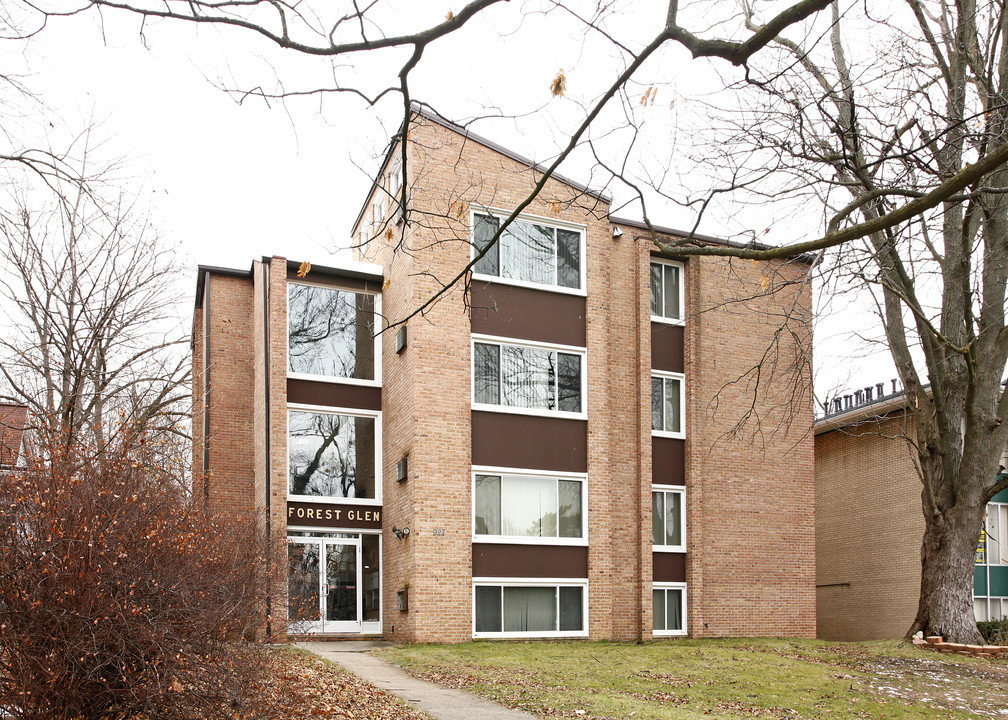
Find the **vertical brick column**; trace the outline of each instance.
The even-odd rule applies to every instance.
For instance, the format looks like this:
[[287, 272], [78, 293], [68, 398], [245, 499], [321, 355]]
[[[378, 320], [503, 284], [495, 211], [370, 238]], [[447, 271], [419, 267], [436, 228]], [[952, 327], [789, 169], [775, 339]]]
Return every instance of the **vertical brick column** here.
[[[689, 400], [687, 469], [689, 488], [691, 625], [697, 635], [815, 636], [814, 492], [811, 423], [812, 417], [810, 362], [794, 374], [792, 364], [811, 349], [810, 287], [799, 282], [808, 266], [797, 262], [762, 263], [714, 258], [691, 260], [691, 300], [687, 348], [691, 376], [687, 378]], [[751, 415], [740, 428], [737, 424], [751, 409]], [[802, 339], [797, 346], [792, 339], [792, 330]], [[786, 321], [787, 331], [777, 333]]]
[[253, 415], [253, 399], [250, 389], [253, 382], [253, 328], [250, 310], [252, 306], [252, 282], [248, 278], [210, 274], [204, 303], [209, 339], [209, 401], [206, 410], [210, 413], [209, 446], [209, 501], [211, 512], [242, 516], [251, 519], [254, 515], [253, 459], [250, 449], [253, 445], [252, 427], [248, 420]]

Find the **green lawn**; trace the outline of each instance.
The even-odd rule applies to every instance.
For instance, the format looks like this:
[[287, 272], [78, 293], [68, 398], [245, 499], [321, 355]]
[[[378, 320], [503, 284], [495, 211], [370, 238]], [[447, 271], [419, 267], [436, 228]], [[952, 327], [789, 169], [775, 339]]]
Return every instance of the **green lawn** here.
[[421, 677], [482, 695], [541, 717], [666, 719], [762, 717], [773, 718], [952, 718], [993, 717], [1008, 718], [1008, 660], [985, 661], [918, 650], [902, 642], [856, 643], [761, 639], [701, 640], [681, 639], [636, 645], [599, 642], [476, 642], [459, 645], [415, 645], [382, 651], [382, 656]]

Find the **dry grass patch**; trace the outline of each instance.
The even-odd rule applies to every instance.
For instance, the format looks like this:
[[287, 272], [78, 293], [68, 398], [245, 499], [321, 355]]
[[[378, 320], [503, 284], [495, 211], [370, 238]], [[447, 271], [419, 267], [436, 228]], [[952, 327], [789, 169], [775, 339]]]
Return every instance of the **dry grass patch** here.
[[425, 679], [469, 691], [545, 718], [647, 718], [657, 720], [758, 717], [786, 720], [845, 718], [926, 720], [944, 718], [1008, 717], [1008, 661], [927, 655], [904, 643], [831, 643], [807, 640], [742, 639], [734, 640], [696, 640], [684, 639], [635, 645], [599, 642], [475, 642], [462, 645], [408, 646], [382, 651], [382, 656]]

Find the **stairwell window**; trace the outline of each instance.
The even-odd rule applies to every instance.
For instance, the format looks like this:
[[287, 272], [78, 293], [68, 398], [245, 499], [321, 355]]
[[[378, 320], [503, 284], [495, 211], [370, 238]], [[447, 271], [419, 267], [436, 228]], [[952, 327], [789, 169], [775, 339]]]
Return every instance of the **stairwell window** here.
[[683, 274], [683, 264], [665, 261], [653, 261], [650, 265], [651, 317], [652, 321], [667, 322], [679, 324], [683, 323], [683, 307], [684, 303], [682, 278]]
[[288, 498], [321, 501], [354, 500], [364, 502], [381, 500], [381, 454], [380, 421], [378, 416], [346, 411], [321, 411], [307, 408], [290, 408], [288, 415]]
[[301, 283], [288, 283], [288, 374], [295, 377], [338, 380], [374, 384], [380, 381], [380, 363], [374, 362], [380, 351], [379, 341], [375, 335], [375, 320], [379, 302], [377, 295], [324, 286]]
[[489, 245], [507, 215], [477, 212], [473, 216], [473, 233], [472, 244], [474, 257], [486, 249], [473, 268], [474, 275], [494, 280], [501, 279], [516, 284], [557, 288], [571, 290], [583, 290], [584, 230], [573, 226], [565, 227], [544, 219], [522, 218], [516, 219], [506, 228], [496, 244]]
[[581, 349], [495, 342], [481, 337], [473, 341], [473, 403], [478, 409], [501, 410], [531, 414], [547, 413], [582, 415], [584, 407], [584, 355]]

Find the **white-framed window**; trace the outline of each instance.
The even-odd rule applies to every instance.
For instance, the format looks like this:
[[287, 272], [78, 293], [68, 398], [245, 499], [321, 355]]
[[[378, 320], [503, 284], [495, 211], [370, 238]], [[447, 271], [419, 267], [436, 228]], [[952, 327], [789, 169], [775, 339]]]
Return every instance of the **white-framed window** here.
[[587, 580], [549, 579], [473, 578], [473, 638], [566, 637], [583, 637], [588, 635]]
[[344, 288], [301, 282], [288, 282], [287, 287], [287, 323], [288, 327], [287, 372], [289, 377], [370, 385], [381, 384], [381, 349], [380, 338], [375, 331], [377, 318], [381, 312], [379, 295]]
[[685, 488], [681, 486], [661, 485], [652, 485], [652, 538], [654, 551], [661, 551], [684, 552], [686, 548], [685, 495]]
[[[583, 295], [585, 288], [585, 227], [550, 219], [522, 215], [509, 225], [498, 240], [473, 266], [473, 275], [478, 278]], [[472, 245], [474, 258], [488, 245], [509, 213], [486, 209], [472, 211]]]
[[288, 499], [318, 502], [342, 502], [351, 501], [361, 504], [381, 504], [382, 470], [381, 413], [350, 409], [290, 404], [288, 408]]
[[686, 635], [687, 622], [686, 583], [653, 583], [653, 636], [679, 636]]
[[549, 473], [505, 468], [476, 467], [473, 471], [473, 542], [516, 542], [524, 544], [558, 544], [587, 545], [587, 487], [585, 474]]
[[472, 349], [473, 408], [527, 414], [559, 415], [582, 418], [586, 416], [586, 391], [585, 348], [521, 342], [473, 334]]
[[651, 403], [652, 425], [652, 434], [666, 437], [685, 438], [685, 402], [684, 375], [680, 373], [671, 373], [652, 371], [651, 380], [652, 392]]
[[1008, 565], [1008, 503], [990, 502], [986, 508], [982, 540], [983, 552], [977, 552], [977, 562], [994, 566], [999, 565]]
[[388, 190], [390, 198], [390, 207], [396, 208], [402, 203], [400, 198], [402, 186], [402, 164], [401, 157], [398, 152], [395, 152], [393, 157], [390, 162], [389, 178], [388, 182], [389, 186]]
[[684, 266], [679, 262], [652, 260], [650, 264], [650, 287], [651, 317], [653, 321], [682, 324], [683, 320], [684, 297], [683, 288], [683, 274]]
[[360, 245], [362, 250], [366, 249], [371, 239], [371, 211], [369, 207], [361, 221], [360, 228]]

